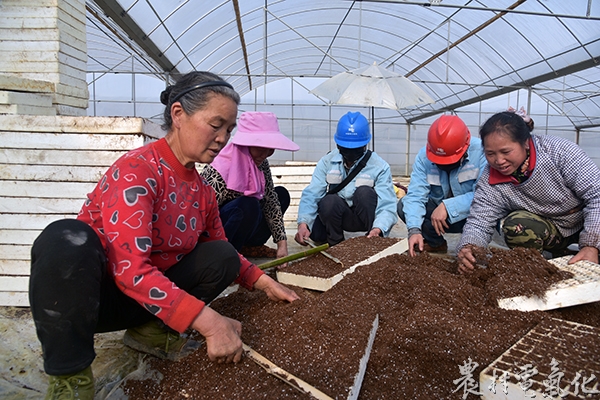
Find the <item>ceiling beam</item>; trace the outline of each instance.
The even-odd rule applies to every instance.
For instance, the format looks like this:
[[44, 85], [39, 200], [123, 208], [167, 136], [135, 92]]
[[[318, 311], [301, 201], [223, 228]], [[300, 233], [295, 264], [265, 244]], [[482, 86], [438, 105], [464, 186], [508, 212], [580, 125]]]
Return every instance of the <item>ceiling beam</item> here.
[[251, 73], [249, 65], [248, 56], [243, 27], [242, 26], [241, 15], [238, 0], [232, 0], [235, 13], [238, 32], [239, 37], [243, 55], [245, 67], [247, 73], [249, 88], [250, 92], [253, 88], [251, 77]]
[[172, 74], [180, 74], [177, 69], [148, 36], [143, 31], [120, 5], [116, 0], [95, 0], [95, 2], [119, 27], [125, 31], [130, 38], [139, 46], [166, 72]]
[[600, 61], [600, 58], [596, 57], [553, 71], [514, 84], [510, 86], [503, 86], [496, 90], [491, 91], [485, 94], [471, 98], [461, 102], [452, 104], [442, 108], [429, 112], [423, 113], [416, 117], [405, 120], [410, 124], [422, 119], [437, 115], [443, 112], [452, 112], [458, 108], [509, 93], [524, 87], [531, 87], [534, 85], [590, 68], [597, 67]]
[[[457, 46], [464, 41], [475, 35], [491, 24], [497, 20], [502, 18], [508, 11], [504, 11], [496, 15], [469, 32], [465, 35], [438, 52], [406, 74], [405, 75], [407, 78], [431, 62], [435, 60], [445, 53], [449, 51], [453, 48]], [[519, 0], [512, 5], [507, 9], [509, 10], [515, 9], [527, 0]]]

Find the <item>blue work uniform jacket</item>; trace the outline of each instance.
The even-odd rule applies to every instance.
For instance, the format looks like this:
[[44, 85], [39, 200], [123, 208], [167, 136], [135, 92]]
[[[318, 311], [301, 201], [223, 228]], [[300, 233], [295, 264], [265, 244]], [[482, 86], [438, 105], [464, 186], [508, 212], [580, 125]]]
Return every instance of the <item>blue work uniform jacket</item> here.
[[[398, 221], [396, 210], [396, 199], [390, 167], [388, 163], [379, 156], [373, 152], [365, 167], [360, 171], [356, 177], [337, 193], [351, 208], [354, 193], [357, 187], [366, 186], [374, 188], [378, 198], [373, 228], [379, 228], [385, 236], [389, 235], [391, 229]], [[336, 148], [321, 158], [315, 168], [310, 184], [303, 190], [298, 211], [298, 224], [306, 223], [311, 231], [317, 215], [318, 205], [321, 199], [326, 195], [330, 185], [337, 185], [357, 166], [360, 160], [357, 160], [348, 173], [343, 166], [343, 157]]]
[[430, 198], [437, 205], [443, 202], [448, 212], [448, 221], [452, 224], [467, 218], [473, 198], [476, 183], [487, 164], [480, 138], [471, 138], [470, 145], [467, 151], [467, 157], [460, 167], [448, 173], [441, 170], [427, 158], [425, 147], [420, 150], [414, 162], [407, 194], [401, 199], [406, 220], [406, 225], [409, 231], [420, 232], [426, 212], [426, 204]]

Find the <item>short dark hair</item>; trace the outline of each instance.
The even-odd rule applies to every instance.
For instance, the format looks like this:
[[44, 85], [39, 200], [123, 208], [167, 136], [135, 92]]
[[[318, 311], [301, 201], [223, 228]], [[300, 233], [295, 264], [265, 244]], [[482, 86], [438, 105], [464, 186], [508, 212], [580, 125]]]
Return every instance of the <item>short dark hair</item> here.
[[[205, 107], [209, 99], [210, 94], [217, 93], [225, 96], [231, 99], [238, 105], [240, 104], [240, 96], [235, 90], [220, 77], [213, 73], [205, 71], [193, 71], [182, 76], [178, 79], [176, 84], [168, 86], [165, 90], [161, 92], [160, 99], [161, 103], [166, 105], [163, 116], [164, 122], [162, 126], [163, 129], [169, 131], [172, 126], [171, 107], [173, 103], [179, 102], [186, 114], [190, 115]], [[195, 86], [208, 82], [224, 82], [224, 85], [211, 85], [192, 90]]]
[[489, 134], [498, 132], [503, 133], [510, 137], [512, 141], [519, 143], [523, 145], [527, 143], [531, 137], [530, 129], [529, 128], [521, 116], [513, 112], [505, 111], [496, 114], [491, 117], [484, 123], [480, 129], [479, 134], [483, 144], [485, 145], [485, 139]]

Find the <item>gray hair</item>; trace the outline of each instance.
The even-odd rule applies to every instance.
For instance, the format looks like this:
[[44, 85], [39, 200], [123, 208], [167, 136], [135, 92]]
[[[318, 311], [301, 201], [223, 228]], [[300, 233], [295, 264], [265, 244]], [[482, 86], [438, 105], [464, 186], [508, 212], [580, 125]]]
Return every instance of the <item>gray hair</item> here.
[[181, 76], [175, 85], [170, 85], [160, 94], [160, 102], [166, 106], [163, 115], [164, 122], [162, 128], [167, 131], [171, 130], [172, 124], [171, 107], [173, 103], [179, 102], [186, 114], [191, 115], [200, 110], [205, 108], [212, 93], [220, 94], [232, 99], [238, 106], [240, 103], [240, 97], [230, 84], [217, 75], [206, 71], [194, 71]]

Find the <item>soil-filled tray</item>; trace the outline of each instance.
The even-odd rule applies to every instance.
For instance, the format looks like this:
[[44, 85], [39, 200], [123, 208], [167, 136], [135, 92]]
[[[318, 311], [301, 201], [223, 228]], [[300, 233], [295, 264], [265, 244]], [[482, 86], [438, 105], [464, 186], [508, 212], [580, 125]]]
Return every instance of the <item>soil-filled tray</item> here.
[[590, 379], [593, 375], [600, 378], [600, 329], [593, 327], [557, 319], [548, 319], [538, 325], [484, 370], [479, 377], [480, 390], [484, 399], [501, 399], [540, 398], [581, 399], [588, 398], [600, 398], [599, 379]]
[[370, 238], [363, 236], [348, 239], [327, 250], [328, 254], [338, 259], [339, 263], [321, 254], [317, 254], [292, 263], [287, 267], [277, 272], [277, 280], [282, 283], [314, 290], [324, 291], [328, 290], [353, 271], [359, 266], [369, 264], [391, 254], [400, 254], [406, 251], [408, 247], [406, 239], [401, 240], [389, 238], [376, 237]]
[[559, 308], [600, 301], [600, 265], [587, 261], [579, 261], [570, 265], [568, 263], [572, 256], [566, 256], [549, 260], [549, 262], [561, 270], [571, 274], [572, 276], [566, 279], [560, 281], [552, 285], [543, 293], [537, 296], [517, 296], [498, 300], [499, 307], [507, 309], [512, 309], [524, 311], [541, 310], [549, 310]]
[[467, 275], [472, 284], [485, 288], [489, 298], [494, 301], [494, 306], [501, 299], [510, 298], [518, 296], [535, 297], [543, 296], [552, 285], [573, 277], [572, 273], [559, 268], [554, 264], [549, 262], [536, 250], [524, 248], [517, 248], [510, 250], [495, 248], [486, 249], [477, 247], [472, 247], [473, 253], [477, 260], [476, 267], [472, 274]]
[[[497, 308], [497, 293], [511, 293], [522, 284], [514, 275], [494, 274], [504, 264], [512, 262], [516, 264], [526, 257], [535, 257], [529, 253], [512, 251], [488, 259], [486, 280], [480, 276], [457, 274], [457, 263], [423, 253], [415, 257], [395, 254], [358, 268], [327, 292], [317, 292], [294, 287], [301, 299], [291, 304], [271, 302], [263, 292], [240, 290], [213, 302], [210, 307], [243, 323], [242, 340], [270, 361], [336, 399], [347, 399], [362, 358], [375, 315], [379, 315], [379, 324], [358, 399], [463, 399], [463, 392], [455, 382], [462, 377], [460, 367], [470, 360], [477, 364], [472, 373], [476, 383], [481, 372], [541, 322], [553, 316], [600, 328], [600, 302], [561, 310], [524, 312]], [[240, 365], [215, 364], [208, 361], [204, 348], [178, 363], [149, 358], [147, 369], [154, 378], [143, 381], [129, 381], [122, 388], [131, 400], [152, 398], [175, 399], [259, 399], [308, 398], [297, 390], [270, 375], [246, 358]], [[529, 279], [528, 286], [544, 291], [548, 284], [535, 277]], [[588, 347], [589, 358], [600, 360], [598, 347]]]
[[[302, 298], [292, 304], [271, 302], [261, 291], [249, 292], [243, 289], [212, 302], [211, 307], [223, 314], [243, 322], [242, 339], [247, 345], [274, 364], [334, 399], [357, 399], [363, 379], [368, 368], [368, 360], [376, 335], [378, 320], [376, 313], [347, 303], [345, 294], [333, 291], [319, 296], [299, 288], [294, 288]], [[271, 375], [246, 357], [239, 365], [222, 365], [209, 362], [204, 348], [179, 362], [175, 363], [151, 358], [142, 379], [128, 379], [121, 390], [128, 399], [164, 398], [169, 399], [259, 399], [308, 398], [308, 396]]]

